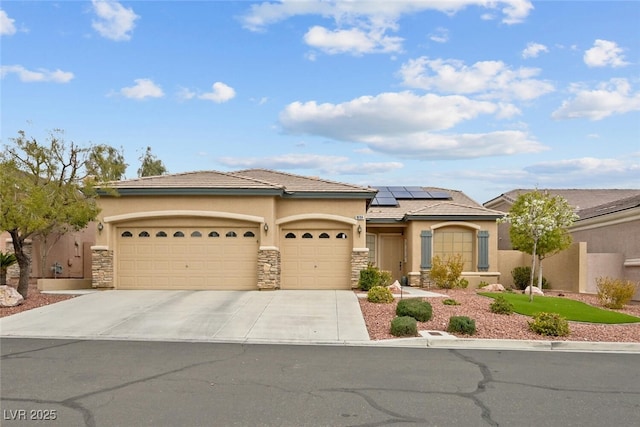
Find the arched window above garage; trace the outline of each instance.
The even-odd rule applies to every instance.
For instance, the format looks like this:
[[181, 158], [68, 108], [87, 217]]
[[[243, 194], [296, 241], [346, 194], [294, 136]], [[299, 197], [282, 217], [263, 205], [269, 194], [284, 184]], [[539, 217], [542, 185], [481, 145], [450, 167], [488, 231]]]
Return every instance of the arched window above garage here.
[[286, 240], [287, 239], [295, 239], [296, 237], [296, 235], [294, 233], [290, 232], [285, 235]]
[[234, 238], [237, 237], [237, 233], [234, 231], [231, 231], [227, 232], [225, 236], [228, 237]]
[[129, 231], [125, 231], [121, 233], [121, 237], [130, 238], [128, 237], [133, 237], [133, 234]]
[[198, 231], [193, 231], [190, 236], [193, 237], [202, 237], [202, 233]]
[[255, 234], [251, 231], [246, 231], [243, 236], [244, 237], [255, 237]]
[[309, 239], [313, 238], [313, 235], [312, 234], [307, 232], [308, 233], [304, 233], [302, 236], [303, 239]]
[[167, 237], [167, 233], [163, 231], [158, 231], [155, 236], [160, 238]]
[[336, 235], [337, 240], [338, 239], [347, 239], [347, 234], [342, 232], [341, 232]]
[[143, 231], [139, 233], [138, 236], [139, 237], [143, 238], [150, 237], [150, 235], [147, 231]]
[[329, 234], [325, 232], [324, 232], [319, 235], [319, 238], [324, 239], [326, 239], [330, 238]]
[[216, 238], [220, 236], [218, 232], [214, 231], [212, 231], [208, 233], [208, 237], [211, 237]]
[[176, 231], [173, 235], [173, 237], [185, 237], [184, 233], [181, 231]]

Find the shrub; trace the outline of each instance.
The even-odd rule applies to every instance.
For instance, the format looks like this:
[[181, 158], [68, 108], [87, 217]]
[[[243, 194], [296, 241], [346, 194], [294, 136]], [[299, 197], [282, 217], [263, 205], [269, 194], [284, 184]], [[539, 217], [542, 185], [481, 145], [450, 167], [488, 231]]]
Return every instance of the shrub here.
[[475, 321], [467, 316], [452, 316], [449, 320], [449, 324], [447, 330], [449, 332], [459, 333], [469, 335], [475, 334], [476, 330]]
[[394, 298], [392, 293], [388, 288], [380, 286], [374, 286], [368, 291], [367, 300], [373, 303], [390, 303], [394, 301]]
[[451, 289], [455, 287], [461, 287], [466, 288], [468, 285], [468, 280], [460, 278], [464, 265], [461, 253], [448, 257], [446, 261], [437, 256], [433, 257], [431, 269], [429, 272], [429, 278], [438, 288], [447, 289]]
[[370, 290], [373, 286], [387, 286], [391, 284], [393, 278], [390, 272], [386, 271], [381, 271], [379, 268], [369, 264], [366, 269], [361, 270], [360, 273], [358, 284], [359, 289], [366, 291]]
[[485, 287], [489, 285], [489, 283], [485, 281], [481, 281], [478, 285], [479, 290], [480, 289]]
[[514, 309], [513, 304], [509, 302], [506, 298], [502, 296], [497, 296], [490, 306], [490, 309], [492, 313], [509, 315], [513, 313]]
[[425, 322], [431, 319], [432, 315], [432, 307], [430, 303], [419, 298], [412, 298], [408, 299], [399, 300], [396, 310], [396, 316], [409, 316], [421, 322]]
[[597, 295], [600, 302], [604, 307], [615, 309], [619, 309], [630, 302], [636, 291], [636, 284], [630, 281], [626, 281], [619, 279], [615, 279], [608, 277], [599, 277], [596, 279], [597, 287]]
[[445, 299], [442, 301], [444, 305], [450, 305], [454, 306], [459, 305], [461, 304], [454, 299]]
[[367, 291], [378, 284], [380, 277], [380, 273], [379, 269], [371, 265], [370, 264], [367, 268], [360, 271], [358, 286], [361, 290]]
[[401, 316], [393, 319], [391, 323], [391, 334], [395, 336], [417, 336], [417, 324], [416, 320], [412, 317], [408, 316]]
[[570, 334], [568, 322], [565, 318], [555, 313], [548, 313], [543, 312], [533, 315], [533, 322], [529, 322], [529, 327], [532, 331], [544, 336], [566, 336]]
[[[515, 285], [517, 289], [524, 290], [530, 285], [531, 275], [531, 267], [525, 266], [527, 267], [517, 267], [512, 270], [511, 274]], [[543, 275], [542, 284], [542, 289], [549, 289], [550, 284]], [[538, 280], [534, 279], [534, 286], [537, 286], [537, 281]]]

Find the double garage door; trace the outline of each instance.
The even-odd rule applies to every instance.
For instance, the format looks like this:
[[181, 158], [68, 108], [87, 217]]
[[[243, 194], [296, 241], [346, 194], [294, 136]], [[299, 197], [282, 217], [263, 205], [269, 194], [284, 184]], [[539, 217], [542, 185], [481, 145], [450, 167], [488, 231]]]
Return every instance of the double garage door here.
[[[118, 289], [256, 290], [258, 286], [258, 267], [259, 231], [257, 227], [165, 227], [159, 226], [147, 227], [118, 227], [117, 262]], [[280, 236], [281, 266], [281, 289], [350, 289], [352, 239], [348, 229], [336, 228], [307, 228], [294, 227], [281, 230]]]
[[119, 289], [203, 289], [234, 290], [257, 289], [257, 279], [258, 228], [249, 227], [121, 227], [118, 231], [117, 273]]

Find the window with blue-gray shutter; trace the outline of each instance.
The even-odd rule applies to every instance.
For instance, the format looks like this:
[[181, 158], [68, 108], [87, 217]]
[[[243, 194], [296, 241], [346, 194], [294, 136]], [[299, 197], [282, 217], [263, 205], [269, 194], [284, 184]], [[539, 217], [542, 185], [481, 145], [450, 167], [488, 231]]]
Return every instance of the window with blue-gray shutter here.
[[432, 265], [432, 260], [431, 256], [432, 252], [432, 239], [433, 235], [431, 230], [423, 230], [420, 235], [421, 239], [421, 269], [425, 270], [427, 269], [431, 269]]
[[478, 242], [478, 271], [489, 271], [489, 231], [479, 231], [477, 236]]

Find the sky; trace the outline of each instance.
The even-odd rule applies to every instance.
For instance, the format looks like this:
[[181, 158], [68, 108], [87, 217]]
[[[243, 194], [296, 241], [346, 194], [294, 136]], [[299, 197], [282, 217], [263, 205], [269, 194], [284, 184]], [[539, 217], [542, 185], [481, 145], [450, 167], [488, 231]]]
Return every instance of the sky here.
[[367, 186], [425, 186], [460, 190], [481, 204], [515, 188], [640, 188], [640, 1], [421, 0], [371, 1], [299, 0], [255, 1], [3, 1], [0, 5], [1, 141], [5, 145], [22, 130], [41, 141], [54, 129], [63, 129], [65, 139], [80, 145], [106, 144], [123, 150], [128, 165], [126, 178], [134, 178], [147, 145], [171, 173], [206, 170], [231, 171], [252, 168], [265, 168]]

